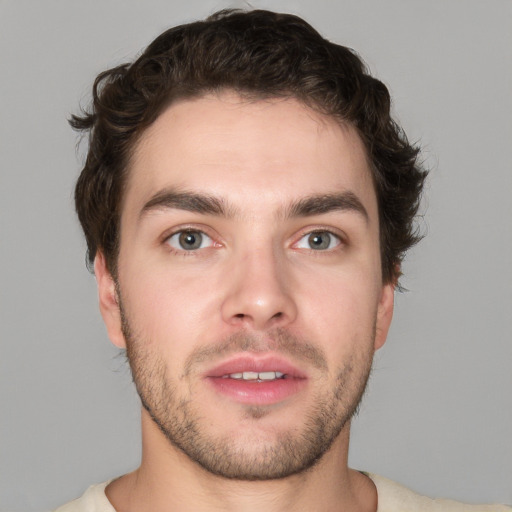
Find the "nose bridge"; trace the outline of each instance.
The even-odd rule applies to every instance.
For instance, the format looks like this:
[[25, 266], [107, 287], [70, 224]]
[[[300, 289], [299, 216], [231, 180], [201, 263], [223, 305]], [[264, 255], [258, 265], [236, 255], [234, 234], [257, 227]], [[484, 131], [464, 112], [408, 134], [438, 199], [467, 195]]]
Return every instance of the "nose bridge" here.
[[292, 296], [291, 284], [285, 263], [285, 257], [280, 250], [269, 242], [256, 244], [253, 239], [253, 244], [248, 244], [234, 252], [228, 287], [222, 308], [223, 318], [227, 323], [260, 329], [282, 325], [293, 321], [296, 315], [296, 306]]

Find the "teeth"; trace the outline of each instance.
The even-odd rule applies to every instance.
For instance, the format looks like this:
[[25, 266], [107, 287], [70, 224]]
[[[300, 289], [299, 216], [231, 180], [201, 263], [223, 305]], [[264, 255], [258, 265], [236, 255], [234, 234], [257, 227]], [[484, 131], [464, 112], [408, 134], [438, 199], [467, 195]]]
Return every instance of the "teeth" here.
[[267, 381], [284, 378], [284, 374], [280, 372], [276, 371], [260, 372], [254, 372], [249, 371], [241, 373], [234, 373], [227, 375], [223, 376], [223, 378], [230, 378], [240, 380], [245, 380], [252, 381], [256, 380], [261, 381]]
[[273, 380], [277, 378], [280, 378], [284, 375], [279, 372], [275, 372], [269, 371], [271, 372], [260, 372], [259, 375], [259, 379], [262, 380]]

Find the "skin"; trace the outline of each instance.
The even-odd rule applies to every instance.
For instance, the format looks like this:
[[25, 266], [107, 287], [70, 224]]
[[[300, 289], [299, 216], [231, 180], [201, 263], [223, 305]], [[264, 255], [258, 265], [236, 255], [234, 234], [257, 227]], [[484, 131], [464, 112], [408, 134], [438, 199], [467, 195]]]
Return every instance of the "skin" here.
[[[256, 510], [376, 510], [376, 491], [368, 477], [347, 468], [350, 419], [364, 389], [374, 352], [384, 344], [393, 313], [393, 283], [382, 283], [377, 202], [363, 145], [355, 131], [311, 110], [292, 99], [249, 102], [230, 92], [174, 103], [145, 131], [134, 152], [122, 208], [120, 247], [117, 285], [107, 269], [101, 251], [95, 261], [101, 311], [111, 340], [116, 345], [127, 349], [139, 393], [154, 417], [142, 409], [143, 456], [140, 468], [108, 485], [107, 495], [117, 511]], [[275, 356], [288, 362], [302, 374], [300, 390], [268, 403], [247, 403], [219, 391], [206, 376], [214, 366], [241, 354], [256, 358]], [[183, 425], [189, 419], [214, 449], [226, 449], [247, 471], [260, 471], [260, 480], [224, 478], [192, 460], [183, 434], [180, 445], [164, 434], [165, 426], [174, 417]], [[297, 468], [288, 477], [265, 479], [263, 474], [273, 458], [287, 460], [281, 449], [283, 437], [301, 447], [314, 418], [326, 409], [334, 411], [326, 428], [333, 435], [319, 460], [307, 472]], [[214, 196], [225, 206], [226, 214], [192, 211], [159, 200], [167, 192]], [[289, 206], [309, 198], [331, 194], [355, 198], [358, 205], [294, 215]], [[205, 233], [201, 247], [187, 252], [178, 239], [184, 228]], [[312, 249], [310, 233], [320, 233], [323, 240], [331, 239], [326, 249]], [[305, 356], [306, 345], [317, 358]]]

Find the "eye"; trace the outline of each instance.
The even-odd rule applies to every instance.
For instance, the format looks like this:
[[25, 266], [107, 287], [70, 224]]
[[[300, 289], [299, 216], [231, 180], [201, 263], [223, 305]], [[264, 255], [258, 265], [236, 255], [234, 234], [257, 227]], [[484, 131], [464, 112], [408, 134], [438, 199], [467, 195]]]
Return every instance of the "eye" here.
[[340, 245], [341, 241], [339, 237], [328, 231], [314, 231], [303, 236], [295, 245], [296, 248], [303, 249], [308, 249], [318, 251], [323, 251], [333, 249]]
[[209, 236], [202, 232], [197, 230], [184, 230], [175, 233], [171, 236], [166, 241], [172, 248], [183, 251], [192, 251], [213, 246], [214, 242]]

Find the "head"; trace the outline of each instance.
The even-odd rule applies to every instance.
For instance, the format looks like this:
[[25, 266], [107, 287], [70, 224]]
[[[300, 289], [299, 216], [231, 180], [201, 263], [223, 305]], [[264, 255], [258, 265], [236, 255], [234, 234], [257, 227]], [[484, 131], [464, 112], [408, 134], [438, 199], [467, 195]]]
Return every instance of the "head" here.
[[401, 263], [406, 251], [419, 240], [413, 221], [418, 209], [425, 173], [417, 164], [418, 149], [409, 144], [403, 132], [390, 116], [390, 96], [384, 84], [369, 74], [363, 62], [351, 49], [329, 42], [303, 20], [295, 16], [264, 11], [221, 11], [206, 20], [172, 28], [155, 39], [135, 62], [121, 65], [100, 74], [94, 83], [92, 109], [81, 117], [73, 116], [71, 123], [75, 129], [90, 132], [89, 153], [75, 190], [76, 209], [85, 234], [88, 248], [88, 264], [92, 267], [97, 251], [101, 249], [112, 276], [116, 275], [119, 246], [119, 230], [124, 187], [128, 176], [129, 161], [140, 137], [167, 107], [178, 100], [195, 98], [229, 89], [248, 99], [292, 98], [317, 111], [354, 128], [364, 144], [371, 171], [379, 209], [381, 263], [383, 283], [396, 282], [400, 274]]
[[155, 446], [162, 435], [178, 451], [210, 472], [228, 478], [261, 480], [285, 477], [312, 467], [341, 439], [365, 389], [374, 351], [384, 343], [393, 311], [393, 292], [404, 252], [416, 239], [412, 225], [425, 173], [416, 164], [416, 153], [389, 115], [389, 93], [381, 83], [368, 75], [360, 59], [350, 50], [328, 42], [300, 18], [262, 11], [220, 13], [204, 21], [172, 29], [159, 36], [134, 63], [105, 72], [96, 79], [92, 112], [72, 121], [75, 127], [91, 131], [88, 158], [76, 188], [77, 210], [87, 238], [91, 265], [94, 260], [102, 313], [112, 342], [126, 349], [142, 404], [147, 446]]

